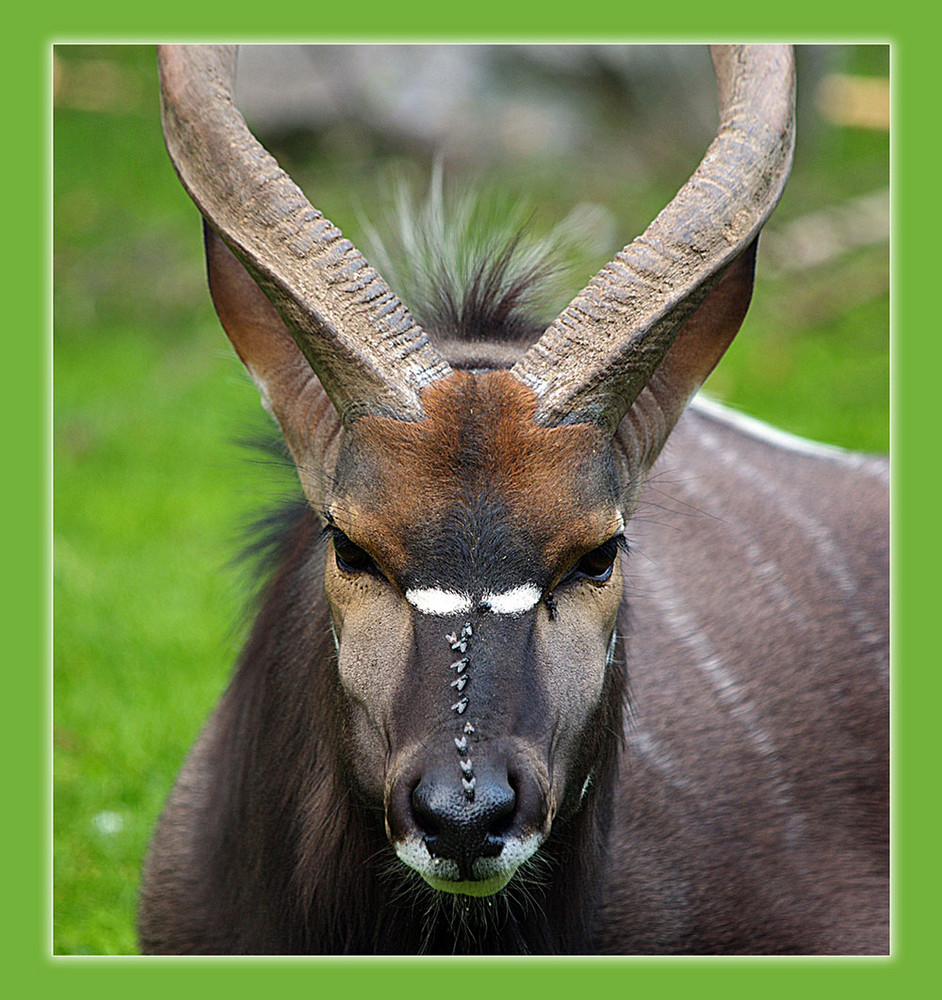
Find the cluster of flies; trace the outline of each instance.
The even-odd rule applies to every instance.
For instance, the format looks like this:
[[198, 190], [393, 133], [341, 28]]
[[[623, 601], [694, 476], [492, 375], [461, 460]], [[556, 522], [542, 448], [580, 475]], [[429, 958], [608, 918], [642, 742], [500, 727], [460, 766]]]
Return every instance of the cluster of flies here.
[[[462, 786], [468, 802], [474, 801], [475, 783], [472, 760], [468, 754], [468, 739], [475, 731], [473, 724], [467, 720], [460, 736], [454, 738], [454, 742], [459, 755], [459, 764], [462, 774]], [[453, 652], [466, 654], [473, 631], [470, 622], [464, 624], [460, 632], [447, 634], [445, 638]], [[451, 664], [449, 668], [457, 674], [450, 684], [460, 695], [468, 683], [469, 677], [467, 671], [470, 659], [468, 655], [463, 655]], [[469, 697], [463, 694], [450, 708], [460, 716], [468, 709]]]

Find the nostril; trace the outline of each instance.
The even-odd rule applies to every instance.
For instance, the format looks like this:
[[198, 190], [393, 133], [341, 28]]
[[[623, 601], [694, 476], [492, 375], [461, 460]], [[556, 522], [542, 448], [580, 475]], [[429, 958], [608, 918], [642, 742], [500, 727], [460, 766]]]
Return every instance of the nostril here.
[[516, 796], [513, 790], [508, 786], [504, 786], [494, 798], [493, 804], [487, 813], [487, 836], [492, 839], [502, 839], [509, 831], [513, 823], [516, 813]]
[[436, 839], [440, 832], [440, 826], [436, 819], [436, 812], [432, 803], [428, 788], [420, 784], [413, 792], [411, 799], [414, 819], [419, 832], [426, 841]]
[[412, 792], [412, 802], [413, 816], [417, 830], [432, 857], [438, 857], [438, 845], [440, 833], [440, 828], [433, 812], [428, 806], [426, 795], [417, 794], [418, 788]]
[[439, 830], [427, 817], [424, 821], [420, 821], [417, 815], [417, 825], [423, 841], [431, 857], [438, 857]]
[[479, 856], [491, 858], [499, 856], [504, 847], [505, 841], [503, 836], [490, 833], [486, 836], [479, 849]]
[[513, 823], [515, 812], [514, 807], [507, 811], [505, 815], [496, 817], [488, 829], [488, 837], [496, 839], [502, 839], [509, 833]]

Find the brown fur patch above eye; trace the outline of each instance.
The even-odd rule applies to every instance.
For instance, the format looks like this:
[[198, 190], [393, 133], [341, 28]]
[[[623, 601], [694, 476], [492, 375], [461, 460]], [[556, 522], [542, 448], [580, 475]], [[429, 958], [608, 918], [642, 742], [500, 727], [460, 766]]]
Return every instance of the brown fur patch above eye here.
[[541, 564], [538, 576], [555, 573], [618, 530], [610, 440], [595, 426], [584, 424], [544, 427], [533, 422], [537, 399], [532, 391], [507, 372], [473, 374], [459, 371], [427, 387], [421, 396], [426, 418], [415, 424], [377, 416], [362, 416], [350, 429], [337, 474], [343, 496], [337, 506], [351, 523], [340, 524], [394, 576], [401, 574], [413, 558], [409, 550], [419, 524], [432, 525], [459, 518], [485, 497], [499, 505], [509, 531], [526, 536]]

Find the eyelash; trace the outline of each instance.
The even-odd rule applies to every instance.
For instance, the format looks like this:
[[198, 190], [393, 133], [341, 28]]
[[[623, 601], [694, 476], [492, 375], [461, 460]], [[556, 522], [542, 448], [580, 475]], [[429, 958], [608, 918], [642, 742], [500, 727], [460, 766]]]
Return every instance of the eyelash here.
[[582, 556], [580, 559], [564, 578], [562, 582], [567, 582], [572, 580], [585, 579], [598, 583], [604, 583], [611, 577], [615, 559], [620, 549], [627, 554], [628, 550], [628, 542], [622, 534], [613, 536], [601, 545]]
[[337, 566], [343, 572], [350, 574], [368, 572], [376, 574], [379, 570], [374, 561], [365, 550], [355, 544], [336, 526], [328, 524], [326, 532], [330, 536], [333, 546]]

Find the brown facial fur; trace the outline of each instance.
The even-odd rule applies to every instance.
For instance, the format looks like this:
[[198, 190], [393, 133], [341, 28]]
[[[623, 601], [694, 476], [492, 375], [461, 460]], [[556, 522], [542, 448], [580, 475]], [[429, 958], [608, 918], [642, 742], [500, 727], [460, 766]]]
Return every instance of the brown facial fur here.
[[351, 429], [336, 472], [341, 491], [328, 505], [336, 524], [374, 557], [391, 579], [401, 581], [415, 555], [408, 542], [415, 537], [418, 512], [426, 525], [440, 524], [456, 507], [470, 509], [477, 498], [488, 497], [500, 503], [510, 529], [532, 539], [542, 565], [530, 579], [552, 585], [582, 554], [605, 541], [620, 528], [611, 444], [603, 432], [587, 424], [546, 428], [532, 422], [537, 400], [531, 391], [505, 371], [479, 375], [459, 371], [425, 389], [421, 397], [427, 419], [414, 423], [364, 415]]
[[[347, 730], [360, 788], [378, 800], [384, 775], [388, 786], [429, 740], [454, 758], [451, 729], [455, 726], [445, 633], [461, 624], [417, 612], [401, 595], [411, 587], [434, 586], [468, 592], [477, 600], [483, 592], [534, 583], [545, 596], [584, 554], [606, 541], [622, 527], [612, 446], [603, 433], [588, 424], [543, 428], [532, 422], [536, 397], [508, 372], [474, 374], [458, 372], [424, 390], [422, 401], [427, 417], [417, 424], [366, 415], [347, 430], [335, 476], [336, 489], [324, 499], [331, 521], [374, 558], [382, 573], [346, 573], [328, 553], [326, 587], [339, 648], [339, 675], [346, 696]], [[485, 666], [475, 653], [471, 688], [474, 719], [488, 736], [521, 739], [535, 760], [557, 760], [542, 789], [548, 804], [564, 798], [569, 768], [603, 689], [607, 650], [621, 596], [621, 573], [617, 566], [608, 583], [566, 583], [555, 596], [555, 616], [538, 607], [531, 627], [495, 613], [469, 616], [502, 652]], [[492, 728], [487, 718], [506, 711], [508, 719]], [[517, 704], [543, 707], [534, 720]]]

